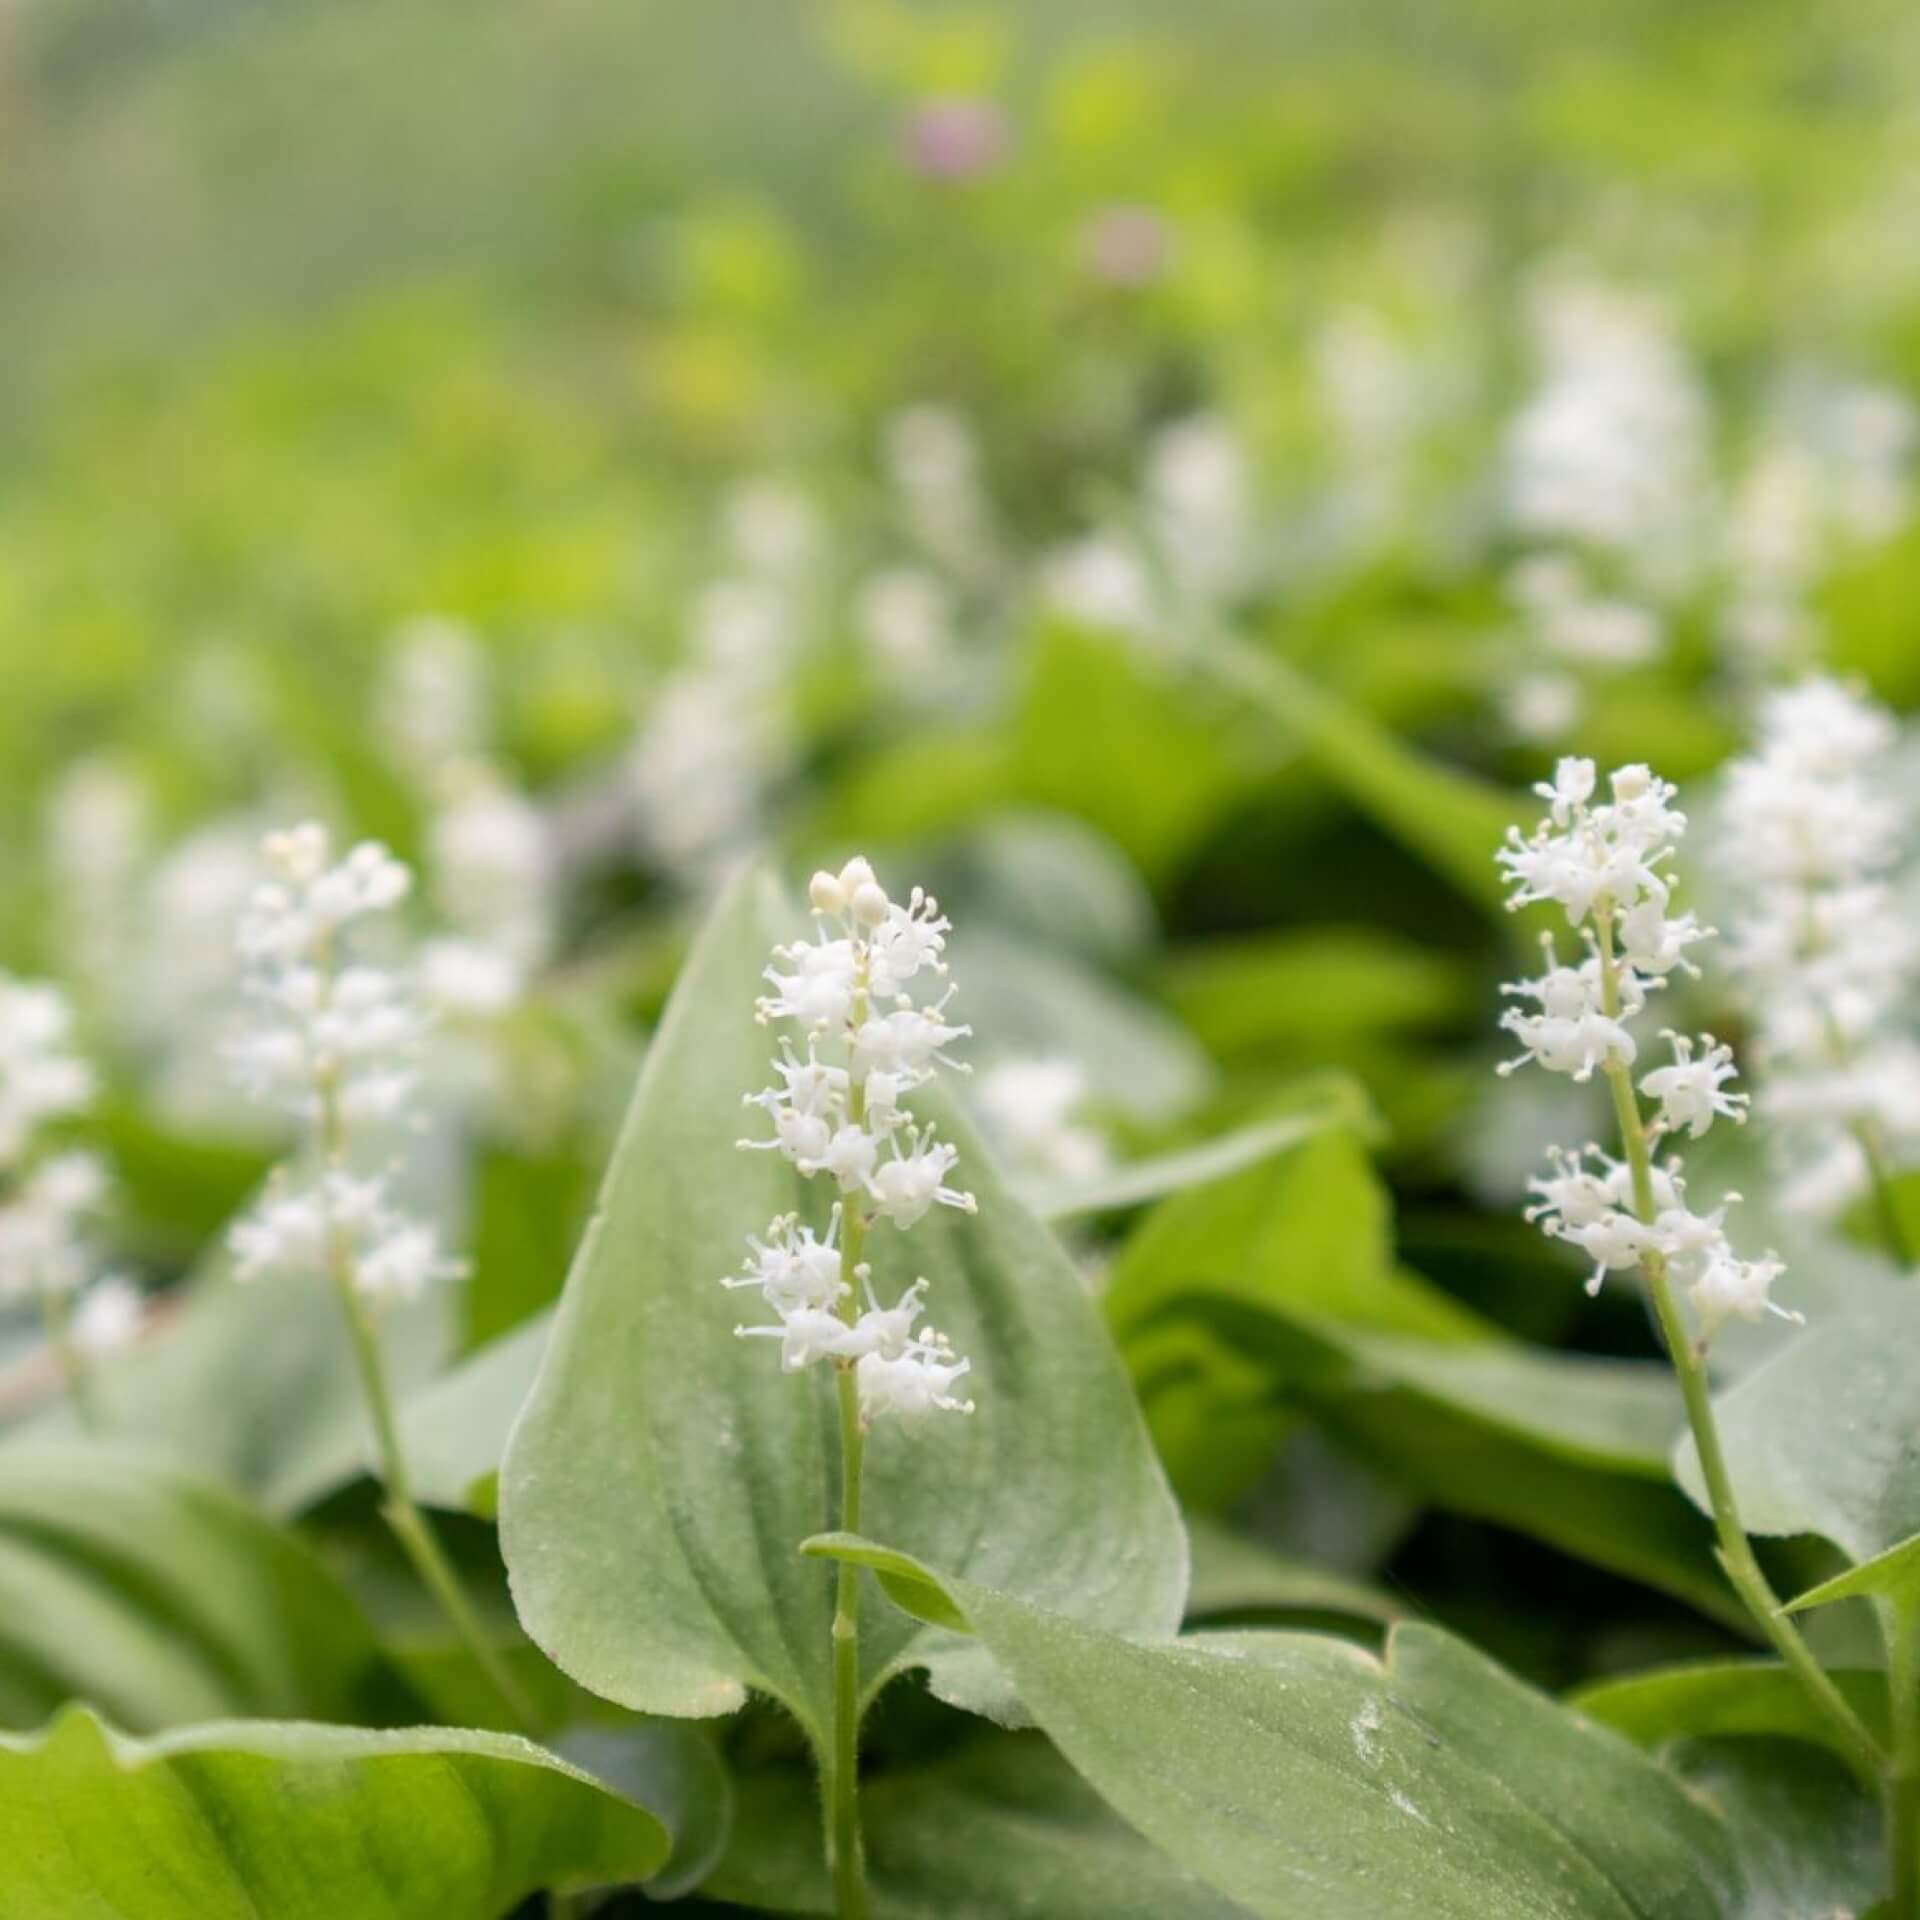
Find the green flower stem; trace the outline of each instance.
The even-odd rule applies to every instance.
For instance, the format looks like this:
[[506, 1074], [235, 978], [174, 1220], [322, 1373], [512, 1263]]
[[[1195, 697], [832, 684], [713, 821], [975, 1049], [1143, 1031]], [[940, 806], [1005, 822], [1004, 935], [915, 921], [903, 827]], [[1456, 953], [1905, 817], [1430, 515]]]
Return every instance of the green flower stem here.
[[[1703, 1345], [1690, 1338], [1664, 1257], [1650, 1251], [1640, 1265], [1665, 1345], [1678, 1378], [1711, 1509], [1723, 1571], [1766, 1638], [1834, 1726], [1854, 1763], [1870, 1778], [1886, 1779], [1890, 1758], [1845, 1699], [1782, 1608], [1755, 1557], [1741, 1521], [1711, 1401]], [[1605, 1070], [1631, 1175], [1637, 1218], [1650, 1227], [1657, 1215], [1649, 1141], [1628, 1067], [1610, 1059]], [[1620, 1004], [1611, 913], [1596, 914], [1603, 1012], [1618, 1020]]]
[[1920, 1920], [1920, 1616], [1911, 1608], [1889, 1601], [1880, 1608], [1888, 1653], [1888, 1680], [1894, 1752], [1885, 1782], [1884, 1800], [1894, 1920]]
[[[832, 1626], [833, 1720], [823, 1793], [827, 1851], [839, 1920], [865, 1920], [868, 1911], [859, 1800], [858, 1739], [861, 1706], [859, 1684], [859, 1569], [843, 1560], [836, 1570], [836, 1602]], [[838, 1526], [845, 1533], [858, 1533], [861, 1520], [864, 1442], [855, 1365], [843, 1358], [834, 1362], [839, 1422], [841, 1486]], [[851, 1325], [859, 1315], [858, 1274], [867, 1227], [850, 1196], [842, 1208], [840, 1317]], [[864, 1093], [856, 1080], [849, 1093], [849, 1118], [856, 1127], [864, 1122]], [[864, 1017], [865, 994], [860, 992], [853, 1008], [854, 1025]]]
[[48, 1287], [41, 1287], [39, 1297], [45, 1338], [58, 1366], [65, 1393], [83, 1430], [95, 1431], [99, 1424], [91, 1369], [71, 1334], [69, 1296]]
[[[381, 1513], [415, 1570], [523, 1733], [538, 1736], [540, 1721], [481, 1624], [429, 1521], [414, 1500], [376, 1324], [356, 1285], [352, 1247], [344, 1234], [329, 1228], [327, 1267], [347, 1325], [364, 1397], [373, 1426], [384, 1498]], [[336, 1088], [326, 1085], [321, 1092], [321, 1145], [330, 1170], [344, 1165], [344, 1136]]]

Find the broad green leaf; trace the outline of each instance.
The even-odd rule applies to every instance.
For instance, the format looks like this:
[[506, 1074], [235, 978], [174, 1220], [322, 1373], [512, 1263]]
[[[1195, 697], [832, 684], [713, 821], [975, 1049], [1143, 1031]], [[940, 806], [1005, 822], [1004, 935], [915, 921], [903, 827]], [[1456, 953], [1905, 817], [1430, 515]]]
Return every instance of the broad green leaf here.
[[1527, 1689], [1465, 1645], [1430, 1627], [1396, 1627], [1384, 1665], [1345, 1640], [1300, 1633], [1246, 1633], [1156, 1644], [1103, 1633], [870, 1543], [832, 1536], [809, 1549], [870, 1565], [899, 1604], [935, 1618], [963, 1617], [1006, 1670], [1036, 1719], [1079, 1771], [1144, 1835], [1251, 1912], [1278, 1920], [1350, 1920], [1355, 1913], [1439, 1920], [1550, 1920], [1591, 1915], [1617, 1920], [1718, 1920], [1738, 1888], [1724, 1831], [1672, 1780], [1623, 1741]]
[[1684, 1741], [1664, 1755], [1665, 1763], [1724, 1821], [1745, 1883], [1743, 1897], [1727, 1909], [1729, 1920], [1838, 1920], [1841, 1916], [1867, 1913], [1884, 1891], [1886, 1871], [1880, 1812], [1876, 1800], [1830, 1758], [1796, 1743], [1763, 1739]]
[[1162, 1201], [1131, 1236], [1112, 1269], [1106, 1299], [1110, 1321], [1122, 1337], [1149, 1320], [1163, 1317], [1170, 1299], [1202, 1292], [1325, 1322], [1438, 1339], [1482, 1337], [1486, 1324], [1393, 1265], [1388, 1198], [1360, 1143], [1349, 1130], [1319, 1133], [1277, 1159]]
[[1408, 1609], [1388, 1594], [1367, 1584], [1280, 1552], [1204, 1516], [1187, 1517], [1192, 1563], [1187, 1609], [1189, 1620], [1220, 1614], [1266, 1611], [1344, 1614], [1388, 1625], [1406, 1616]]
[[[862, 1793], [863, 1818], [874, 1920], [1004, 1920], [1011, 1914], [1045, 1915], [1045, 1920], [1231, 1920], [1247, 1912], [1174, 1863], [1125, 1823], [1036, 1735], [995, 1733], [934, 1765], [878, 1774]], [[817, 1789], [804, 1774], [768, 1774], [740, 1783], [740, 1811], [728, 1856], [703, 1891], [755, 1910], [829, 1916], [835, 1907], [822, 1856]]]
[[159, 1920], [490, 1920], [539, 1887], [584, 1888], [644, 1878], [664, 1863], [670, 1842], [660, 1819], [555, 1756], [513, 1736], [444, 1729], [389, 1733], [298, 1723], [241, 1721], [186, 1727], [142, 1742], [74, 1709], [38, 1736], [0, 1738], [0, 1920], [38, 1920], [79, 1915]]
[[68, 1700], [84, 1698], [135, 1730], [230, 1713], [360, 1718], [389, 1680], [369, 1628], [346, 1593], [306, 1548], [220, 1488], [167, 1467], [93, 1450], [22, 1445], [0, 1449], [0, 1709], [9, 1725], [35, 1725]]
[[1672, 1486], [1653, 1482], [1629, 1463], [1603, 1467], [1585, 1463], [1566, 1440], [1500, 1422], [1422, 1392], [1391, 1388], [1377, 1391], [1342, 1391], [1315, 1398], [1316, 1411], [1332, 1433], [1383, 1474], [1438, 1506], [1499, 1524], [1670, 1594], [1737, 1632], [1751, 1633], [1751, 1623], [1718, 1569], [1710, 1526]]
[[[1685, 1736], [1776, 1736], [1831, 1746], [1835, 1738], [1831, 1722], [1810, 1700], [1803, 1685], [1783, 1663], [1759, 1658], [1705, 1662], [1662, 1668], [1591, 1683], [1571, 1696], [1570, 1705], [1649, 1749]], [[1866, 1671], [1835, 1672], [1834, 1680], [1871, 1729], [1884, 1735], [1888, 1716], [1885, 1675]]]
[[[1781, 1351], [1715, 1398], [1715, 1409], [1743, 1526], [1759, 1534], [1816, 1534], [1832, 1542], [1856, 1563], [1870, 1562], [1920, 1533], [1920, 1459], [1912, 1440], [1920, 1421], [1920, 1291], [1910, 1286], [1868, 1293], [1853, 1310], [1799, 1332]], [[1707, 1503], [1691, 1438], [1677, 1449], [1675, 1465], [1680, 1482], [1703, 1509]]]
[[1451, 881], [1465, 897], [1495, 914], [1503, 908], [1504, 888], [1493, 858], [1510, 825], [1538, 811], [1529, 799], [1431, 759], [1403, 743], [1364, 712], [1307, 677], [1275, 654], [1221, 638], [1207, 652], [1209, 667], [1260, 705], [1353, 805]]
[[1122, 1163], [1085, 1177], [1022, 1185], [1022, 1198], [1042, 1218], [1054, 1220], [1135, 1206], [1220, 1179], [1263, 1162], [1318, 1133], [1334, 1129], [1372, 1131], [1376, 1124], [1364, 1088], [1344, 1075], [1326, 1075], [1303, 1085], [1285, 1110], [1190, 1146]]
[[[778, 1155], [738, 1152], [741, 1094], [765, 1081], [770, 1041], [752, 1011], [767, 950], [791, 925], [774, 888], [756, 876], [730, 890], [692, 953], [650, 1053], [531, 1398], [515, 1429], [500, 1479], [502, 1538], [522, 1623], [556, 1663], [593, 1691], [642, 1711], [699, 1716], [732, 1710], [750, 1687], [779, 1697], [816, 1736], [828, 1713], [831, 1579], [795, 1552], [835, 1511], [829, 1382], [783, 1375], [763, 1345], [734, 1338], [740, 1302], [717, 1282], [739, 1264], [745, 1236], [785, 1209], [819, 1204]], [[931, 1310], [971, 1360], [976, 1415], [911, 1430], [881, 1427], [869, 1448], [868, 1512], [904, 1540], [1113, 1630], [1151, 1632], [1174, 1624], [1185, 1592], [1184, 1536], [1124, 1379], [1072, 1264], [1008, 1193], [950, 1105], [929, 1103], [979, 1199], [979, 1215], [928, 1218], [907, 1237], [878, 1231], [870, 1245], [883, 1295], [923, 1272], [932, 1281]], [[1004, 1686], [978, 1652], [879, 1613], [861, 1641], [869, 1689], [906, 1664], [927, 1664], [937, 1691], [962, 1703], [1008, 1710]]]

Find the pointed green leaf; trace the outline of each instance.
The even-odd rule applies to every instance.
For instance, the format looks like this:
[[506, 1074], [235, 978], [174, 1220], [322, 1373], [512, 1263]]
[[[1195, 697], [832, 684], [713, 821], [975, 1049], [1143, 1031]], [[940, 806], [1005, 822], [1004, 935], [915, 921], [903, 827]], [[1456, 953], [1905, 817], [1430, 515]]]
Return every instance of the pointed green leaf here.
[[1397, 1627], [1384, 1665], [1348, 1642], [1306, 1633], [1244, 1633], [1153, 1643], [1106, 1634], [866, 1541], [815, 1542], [815, 1547], [876, 1569], [888, 1593], [927, 1614], [961, 1613], [1007, 1671], [1038, 1722], [1082, 1774], [1143, 1834], [1250, 1912], [1277, 1920], [1350, 1920], [1354, 1914], [1414, 1920], [1720, 1920], [1739, 1887], [1724, 1829], [1673, 1780], [1618, 1737], [1555, 1706], [1438, 1629]]
[[1335, 1129], [1372, 1132], [1378, 1124], [1363, 1088], [1347, 1076], [1329, 1074], [1303, 1086], [1299, 1106], [1247, 1124], [1195, 1145], [1120, 1164], [1086, 1176], [1021, 1186], [1022, 1197], [1043, 1219], [1054, 1220], [1135, 1206], [1220, 1179], [1263, 1162], [1317, 1134]]
[[[1682, 1736], [1779, 1736], [1828, 1746], [1836, 1742], [1832, 1721], [1814, 1705], [1801, 1681], [1782, 1662], [1741, 1658], [1666, 1667], [1594, 1682], [1571, 1696], [1570, 1705], [1644, 1747], [1656, 1748]], [[1887, 1730], [1887, 1693], [1884, 1673], [1845, 1670], [1834, 1673], [1835, 1682], [1872, 1731], [1884, 1738]]]
[[[552, 1343], [501, 1470], [501, 1531], [517, 1606], [531, 1636], [584, 1686], [639, 1710], [697, 1716], [732, 1710], [751, 1687], [780, 1697], [816, 1734], [828, 1714], [831, 1574], [797, 1550], [835, 1514], [830, 1383], [783, 1375], [763, 1344], [734, 1338], [741, 1302], [717, 1283], [740, 1262], [745, 1236], [792, 1206], [821, 1207], [777, 1155], [737, 1151], [743, 1093], [764, 1083], [771, 1042], [751, 1011], [768, 950], [792, 925], [773, 887], [755, 877], [730, 890], [692, 953], [652, 1049], [556, 1320]], [[909, 1235], [877, 1232], [870, 1245], [881, 1293], [890, 1296], [918, 1272], [931, 1279], [931, 1312], [973, 1361], [974, 1417], [878, 1430], [868, 1450], [868, 1513], [903, 1540], [1089, 1620], [1130, 1632], [1170, 1628], [1185, 1592], [1184, 1536], [1118, 1364], [1071, 1263], [1007, 1191], [950, 1105], [929, 1103], [979, 1199], [979, 1215], [930, 1217]], [[1005, 1689], [976, 1649], [880, 1613], [861, 1640], [869, 1687], [904, 1664], [927, 1664], [937, 1691], [964, 1704], [1007, 1709]]]
[[12, 1725], [35, 1725], [68, 1699], [87, 1699], [135, 1730], [233, 1713], [350, 1717], [362, 1711], [385, 1676], [372, 1633], [345, 1592], [308, 1549], [220, 1488], [173, 1470], [99, 1451], [20, 1445], [0, 1450], [0, 1716]]
[[390, 1733], [299, 1723], [242, 1721], [187, 1727], [140, 1742], [76, 1709], [35, 1737], [0, 1737], [0, 1920], [88, 1915], [120, 1920], [488, 1920], [540, 1887], [582, 1888], [641, 1879], [665, 1862], [669, 1837], [658, 1818], [542, 1749], [512, 1736], [443, 1729]]

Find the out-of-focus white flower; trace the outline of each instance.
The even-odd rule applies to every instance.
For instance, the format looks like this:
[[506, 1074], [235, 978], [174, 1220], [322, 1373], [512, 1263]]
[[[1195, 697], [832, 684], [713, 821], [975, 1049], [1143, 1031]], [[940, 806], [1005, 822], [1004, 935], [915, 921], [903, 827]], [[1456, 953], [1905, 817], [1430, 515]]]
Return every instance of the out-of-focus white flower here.
[[1728, 947], [1728, 965], [1752, 1018], [1761, 1077], [1757, 1105], [1783, 1163], [1785, 1203], [1818, 1214], [1836, 1213], [1863, 1191], [1870, 1176], [1864, 1138], [1904, 1155], [1920, 1141], [1920, 1094], [1914, 1090], [1915, 1049], [1888, 1026], [1911, 984], [1920, 949], [1886, 882], [1907, 824], [1885, 787], [1883, 766], [1897, 733], [1890, 714], [1831, 679], [1814, 678], [1763, 700], [1756, 751], [1727, 768], [1722, 804], [1721, 865], [1741, 904]]
[[[771, 1138], [742, 1140], [742, 1147], [782, 1154], [804, 1175], [831, 1179], [839, 1192], [823, 1239], [790, 1213], [774, 1220], [763, 1238], [749, 1238], [746, 1266], [722, 1285], [758, 1288], [776, 1322], [737, 1329], [743, 1337], [778, 1339], [784, 1368], [798, 1371], [825, 1359], [855, 1369], [862, 1416], [972, 1410], [951, 1391], [968, 1367], [935, 1330], [915, 1328], [925, 1283], [919, 1280], [890, 1308], [874, 1298], [869, 1267], [853, 1258], [867, 1231], [881, 1219], [908, 1230], [937, 1205], [972, 1213], [974, 1196], [947, 1182], [959, 1156], [929, 1125], [916, 1125], [904, 1100], [952, 1061], [946, 1050], [970, 1031], [945, 1019], [951, 985], [927, 1000], [915, 994], [944, 977], [947, 923], [934, 900], [917, 887], [903, 903], [889, 898], [866, 859], [854, 858], [837, 872], [817, 872], [808, 889], [816, 923], [814, 938], [776, 947], [757, 1011], [762, 1022], [789, 1021], [799, 1034], [782, 1038], [773, 1085], [745, 1099], [771, 1121]], [[864, 1292], [867, 1307], [856, 1315], [855, 1282]]]
[[0, 1172], [20, 1166], [40, 1130], [50, 1121], [77, 1113], [92, 1100], [95, 1083], [92, 1070], [72, 1047], [72, 1013], [64, 996], [53, 986], [0, 974]]
[[1116, 534], [1096, 531], [1048, 555], [1042, 569], [1042, 589], [1048, 604], [1079, 625], [1139, 637], [1151, 636], [1159, 623], [1160, 611], [1150, 569], [1138, 549]]
[[67, 1329], [74, 1344], [88, 1359], [99, 1360], [134, 1343], [144, 1322], [144, 1296], [138, 1285], [121, 1276], [106, 1276], [93, 1283], [80, 1296], [72, 1312]]
[[63, 946], [72, 971], [95, 997], [104, 1000], [125, 991], [138, 974], [131, 960], [138, 950], [137, 908], [148, 849], [148, 812], [145, 794], [131, 776], [102, 759], [90, 758], [68, 765], [55, 784], [46, 815], [47, 864]]
[[1077, 1063], [1062, 1057], [1004, 1058], [981, 1072], [974, 1086], [974, 1104], [988, 1135], [1008, 1168], [1018, 1177], [1031, 1180], [1085, 1179], [1103, 1171], [1111, 1162], [1106, 1141], [1097, 1130], [1076, 1118], [1090, 1095], [1086, 1076]]
[[803, 585], [820, 558], [821, 532], [818, 510], [807, 495], [795, 487], [773, 478], [759, 477], [736, 484], [721, 506], [722, 529], [732, 562], [747, 575], [790, 589]]
[[961, 580], [973, 579], [992, 565], [994, 554], [993, 516], [986, 492], [978, 443], [968, 422], [953, 410], [933, 403], [920, 403], [894, 413], [883, 428], [882, 461], [907, 533], [927, 555]]
[[494, 769], [469, 763], [447, 771], [441, 804], [429, 823], [427, 854], [432, 897], [452, 931], [422, 951], [421, 986], [428, 1003], [451, 1013], [493, 1017], [514, 1003], [551, 952], [554, 940], [553, 861], [545, 823], [538, 808]]
[[1608, 555], [1628, 569], [1642, 589], [1662, 596], [1686, 588], [1700, 568], [1702, 522], [1712, 503], [1708, 408], [1703, 386], [1680, 345], [1653, 306], [1614, 289], [1561, 279], [1536, 289], [1531, 316], [1540, 381], [1508, 431], [1505, 462], [1507, 516], [1517, 532], [1534, 540], [1569, 543]]
[[229, 1051], [233, 1071], [249, 1092], [289, 1110], [306, 1124], [320, 1171], [298, 1181], [283, 1168], [251, 1210], [228, 1233], [236, 1279], [249, 1282], [274, 1273], [329, 1271], [376, 1307], [413, 1300], [432, 1282], [462, 1274], [464, 1265], [442, 1254], [434, 1228], [410, 1216], [390, 1195], [388, 1172], [357, 1172], [353, 1164], [366, 1130], [386, 1130], [404, 1118], [415, 1080], [412, 1061], [426, 1025], [405, 975], [370, 963], [353, 950], [365, 923], [392, 910], [411, 890], [410, 871], [377, 843], [361, 843], [337, 860], [326, 829], [311, 824], [268, 836], [264, 849], [273, 877], [258, 886], [240, 922], [239, 942], [257, 1018]]
[[861, 583], [856, 597], [855, 618], [860, 636], [876, 668], [891, 685], [910, 693], [922, 693], [941, 682], [953, 662], [953, 612], [951, 595], [937, 576], [922, 567], [893, 567], [874, 573]]
[[488, 666], [482, 643], [466, 624], [441, 614], [423, 614], [406, 621], [393, 636], [386, 653], [375, 708], [379, 732], [396, 767], [410, 776], [430, 783], [446, 765], [485, 753], [490, 732]]
[[1184, 596], [1206, 606], [1229, 598], [1245, 584], [1253, 543], [1253, 518], [1246, 458], [1238, 440], [1224, 421], [1210, 414], [1197, 414], [1161, 427], [1148, 447], [1145, 476], [1146, 508], [1155, 543], [1171, 579]]
[[710, 583], [695, 600], [688, 659], [660, 685], [627, 758], [639, 837], [647, 853], [683, 879], [698, 882], [753, 836], [763, 792], [786, 764], [791, 749], [780, 699], [784, 672], [800, 641], [793, 595], [777, 583], [761, 579], [728, 579]]

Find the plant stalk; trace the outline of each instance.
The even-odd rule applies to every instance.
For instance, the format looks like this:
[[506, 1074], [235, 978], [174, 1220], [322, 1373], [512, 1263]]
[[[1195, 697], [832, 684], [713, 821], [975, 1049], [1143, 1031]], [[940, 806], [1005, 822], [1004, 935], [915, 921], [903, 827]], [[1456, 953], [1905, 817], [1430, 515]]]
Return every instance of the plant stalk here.
[[1920, 1619], [1912, 1609], [1889, 1600], [1880, 1609], [1888, 1656], [1888, 1680], [1894, 1754], [1885, 1779], [1883, 1795], [1894, 1920], [1920, 1920]]
[[[1679, 1381], [1688, 1423], [1696, 1446], [1717, 1537], [1720, 1563], [1732, 1586], [1771, 1645], [1833, 1725], [1851, 1759], [1867, 1778], [1887, 1779], [1890, 1757], [1839, 1691], [1779, 1602], [1757, 1561], [1742, 1524], [1713, 1409], [1703, 1346], [1690, 1338], [1664, 1257], [1649, 1251], [1640, 1265], [1665, 1345]], [[1657, 1217], [1648, 1137], [1629, 1069], [1617, 1060], [1609, 1060], [1605, 1068], [1633, 1186], [1636, 1216], [1649, 1227]], [[1596, 914], [1603, 1012], [1617, 1020], [1620, 1005], [1611, 913]]]
[[[414, 1499], [376, 1324], [356, 1286], [352, 1248], [344, 1233], [328, 1223], [327, 1266], [348, 1329], [363, 1394], [373, 1428], [383, 1494], [382, 1515], [421, 1580], [486, 1677], [519, 1730], [531, 1737], [541, 1732], [540, 1721], [480, 1622], [428, 1519]], [[344, 1135], [336, 1087], [326, 1084], [321, 1091], [321, 1143], [329, 1169], [338, 1170], [344, 1165]]]
[[[860, 1715], [859, 1568], [843, 1560], [836, 1569], [836, 1598], [832, 1627], [833, 1717], [823, 1796], [827, 1852], [839, 1920], [865, 1920], [868, 1912], [859, 1801], [858, 1742]], [[864, 1442], [855, 1363], [843, 1358], [835, 1362], [840, 1458], [839, 1530], [857, 1534], [861, 1520]], [[842, 1207], [840, 1317], [850, 1325], [859, 1318], [859, 1270], [867, 1226], [850, 1195]], [[854, 1125], [864, 1122], [862, 1089], [856, 1079], [849, 1094], [849, 1114]], [[865, 992], [856, 995], [854, 1024], [864, 1017]]]

